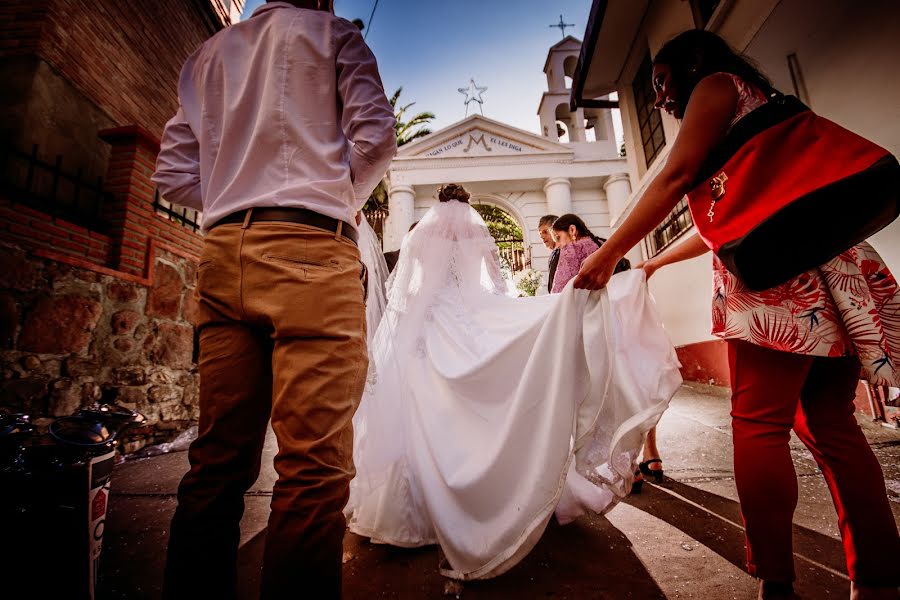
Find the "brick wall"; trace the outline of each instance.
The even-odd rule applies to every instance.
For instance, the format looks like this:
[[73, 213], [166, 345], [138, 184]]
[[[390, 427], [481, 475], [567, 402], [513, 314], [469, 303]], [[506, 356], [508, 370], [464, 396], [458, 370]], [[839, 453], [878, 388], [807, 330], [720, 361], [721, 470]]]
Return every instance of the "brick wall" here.
[[102, 217], [109, 227], [102, 232], [92, 231], [59, 217], [50, 215], [27, 205], [27, 199], [0, 193], [0, 240], [12, 242], [44, 256], [58, 256], [69, 263], [103, 272], [117, 271], [134, 279], [149, 278], [148, 268], [152, 259], [152, 241], [171, 247], [194, 260], [199, 260], [203, 236], [156, 212], [154, 208], [155, 187], [151, 180], [159, 147], [159, 140], [142, 128], [133, 126], [104, 130], [99, 134], [111, 147], [105, 187], [110, 196], [102, 207]]
[[[118, 0], [8, 0], [0, 5], [0, 78], [10, 84], [0, 101], [0, 132], [6, 143], [21, 152], [29, 152], [36, 143], [41, 160], [52, 163], [59, 155], [67, 173], [81, 172], [87, 182], [104, 176], [106, 189], [114, 194], [117, 202], [105, 207], [103, 218], [113, 224], [109, 231], [97, 224], [102, 233], [89, 232], [66, 221], [23, 208], [31, 199], [19, 181], [9, 175], [10, 192], [0, 202], [0, 238], [22, 244], [28, 248], [45, 248], [137, 276], [145, 275], [149, 239], [158, 239], [196, 257], [201, 244], [199, 236], [154, 213], [152, 202], [155, 190], [149, 180], [164, 123], [177, 111], [177, 78], [184, 60], [228, 19], [211, 0], [155, 0], [151, 2], [125, 2]], [[100, 131], [118, 131], [122, 128], [135, 128], [144, 134], [133, 138], [130, 149], [119, 135], [111, 139], [97, 137]], [[0, 169], [4, 174], [16, 172], [10, 160]]]
[[41, 248], [55, 250], [102, 265], [109, 264], [110, 238], [103, 234], [91, 231], [62, 219], [51, 216], [23, 205], [15, 203], [12, 198], [0, 196], [0, 239], [15, 243], [29, 249]]
[[110, 256], [111, 264], [125, 273], [142, 274], [146, 266], [146, 255], [149, 240], [153, 239], [180, 249], [188, 255], [198, 259], [202, 246], [202, 238], [196, 233], [155, 213], [153, 206], [155, 188], [151, 178], [159, 149], [159, 140], [141, 127], [132, 126], [101, 131], [101, 138], [111, 144], [112, 150], [107, 177], [107, 187], [116, 199], [113, 205], [106, 208], [106, 216], [110, 224], [112, 243]]
[[50, 0], [5, 0], [0, 6], [0, 22], [4, 24], [0, 28], [0, 58], [10, 56], [16, 56], [35, 53], [39, 45], [43, 23], [46, 17], [47, 7]]
[[39, 55], [119, 125], [139, 125], [159, 137], [165, 123], [177, 110], [177, 78], [184, 60], [215, 31], [202, 2], [187, 0], [124, 1], [120, 0], [49, 0], [38, 51]]
[[[15, 244], [31, 251], [43, 249], [70, 256], [98, 266], [109, 267], [111, 263], [111, 251], [114, 241], [107, 235], [89, 230], [60, 218], [52, 216], [16, 202], [10, 198], [0, 194], [0, 240]], [[155, 239], [197, 260], [202, 250], [202, 237], [178, 223], [152, 212], [150, 204], [140, 209], [142, 229], [129, 229], [129, 239], [124, 242], [128, 259], [125, 263], [135, 272], [144, 273], [149, 239]]]
[[[98, 130], [137, 124], [159, 138], [166, 121], [177, 111], [177, 80], [183, 62], [199, 45], [221, 28], [224, 20], [212, 0], [163, 0], [141, 1], [105, 0], [6, 0], [0, 4], [0, 78], [4, 88], [0, 98], [0, 150], [4, 145], [21, 152], [31, 152], [32, 146], [38, 144], [41, 157], [51, 162], [59, 155], [70, 171], [81, 170], [91, 179], [104, 173], [109, 148], [97, 139]], [[0, 155], [0, 172], [7, 168]]]

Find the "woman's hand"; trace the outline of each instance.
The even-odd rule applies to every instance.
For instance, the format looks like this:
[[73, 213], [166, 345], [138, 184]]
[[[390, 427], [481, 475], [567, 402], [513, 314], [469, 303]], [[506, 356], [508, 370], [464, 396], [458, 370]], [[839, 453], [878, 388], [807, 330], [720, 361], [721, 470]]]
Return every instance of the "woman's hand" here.
[[645, 271], [646, 279], [649, 280], [650, 278], [656, 271], [660, 266], [655, 260], [649, 259], [638, 264], [635, 268], [643, 269]]
[[574, 280], [574, 287], [578, 289], [596, 290], [604, 288], [613, 274], [616, 266], [622, 256], [618, 256], [608, 248], [608, 244], [604, 244], [601, 248], [592, 254], [583, 262], [579, 271]]

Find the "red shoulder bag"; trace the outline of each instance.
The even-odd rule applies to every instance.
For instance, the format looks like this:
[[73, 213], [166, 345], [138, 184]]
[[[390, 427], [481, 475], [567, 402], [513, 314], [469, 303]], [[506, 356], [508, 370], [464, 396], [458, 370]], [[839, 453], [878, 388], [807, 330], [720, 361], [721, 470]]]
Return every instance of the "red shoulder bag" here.
[[688, 196], [689, 206], [698, 233], [729, 269], [754, 290], [766, 290], [828, 261], [887, 226], [900, 214], [900, 164], [887, 150], [815, 114], [794, 97], [777, 94], [739, 121], [704, 165]]

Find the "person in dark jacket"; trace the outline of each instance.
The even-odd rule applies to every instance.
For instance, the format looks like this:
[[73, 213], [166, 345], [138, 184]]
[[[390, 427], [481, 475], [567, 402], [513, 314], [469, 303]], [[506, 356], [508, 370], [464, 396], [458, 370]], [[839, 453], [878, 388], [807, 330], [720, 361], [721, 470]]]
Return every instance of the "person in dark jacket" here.
[[553, 281], [558, 263], [559, 257], [559, 248], [552, 233], [552, 226], [558, 217], [557, 215], [548, 214], [542, 217], [539, 221], [539, 234], [541, 239], [544, 244], [551, 252], [549, 259], [549, 270], [547, 286], [548, 294], [552, 289]]
[[[387, 264], [389, 273], [393, 271], [398, 261], [400, 253], [399, 247], [397, 250], [386, 252], [384, 253], [384, 257]], [[414, 229], [418, 222], [414, 222], [408, 230], [408, 232]]]

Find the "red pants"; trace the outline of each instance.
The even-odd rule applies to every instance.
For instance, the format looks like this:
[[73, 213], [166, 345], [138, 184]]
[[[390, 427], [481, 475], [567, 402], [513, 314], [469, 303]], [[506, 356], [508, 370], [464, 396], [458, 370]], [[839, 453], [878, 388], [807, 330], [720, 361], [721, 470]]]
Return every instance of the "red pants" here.
[[887, 496], [882, 470], [854, 417], [854, 398], [861, 365], [856, 357], [822, 358], [770, 350], [745, 342], [729, 342], [729, 362], [731, 377], [735, 477], [747, 538], [748, 569], [753, 576], [772, 581], [790, 581], [794, 579], [792, 544], [792, 519], [798, 497], [798, 486], [789, 447], [790, 433], [792, 428], [815, 458], [828, 484], [837, 511], [850, 579], [862, 585], [888, 586], [900, 584], [896, 562], [900, 552], [900, 540]]

